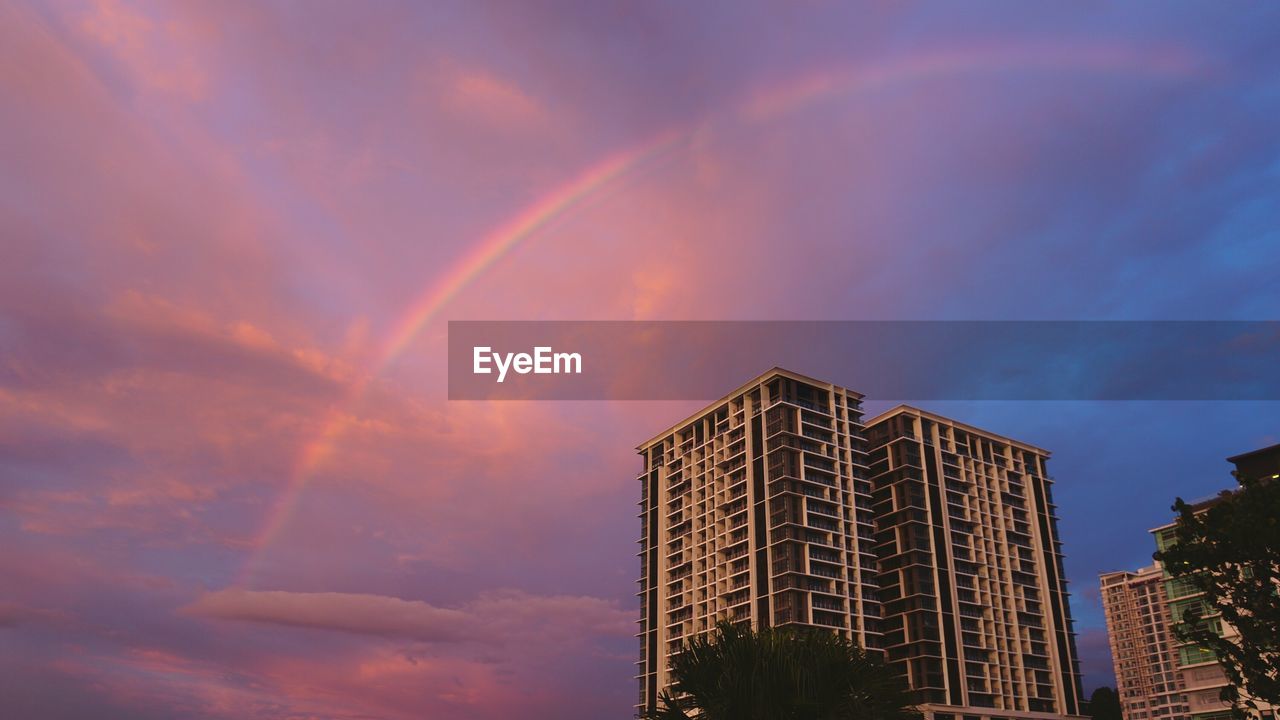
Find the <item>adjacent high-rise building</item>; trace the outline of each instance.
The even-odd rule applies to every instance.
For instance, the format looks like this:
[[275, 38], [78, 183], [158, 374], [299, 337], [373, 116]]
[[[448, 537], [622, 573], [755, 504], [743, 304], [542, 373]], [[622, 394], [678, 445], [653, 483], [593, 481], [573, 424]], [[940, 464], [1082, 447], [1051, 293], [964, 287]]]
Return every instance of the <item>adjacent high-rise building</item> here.
[[960, 720], [966, 717], [1057, 717], [1080, 714], [1082, 690], [1061, 549], [1045, 450], [911, 407], [898, 407], [867, 422], [872, 482], [885, 660], [903, 670], [920, 704], [938, 720]]
[[[1229, 682], [1214, 653], [1195, 644], [1178, 639], [1174, 630], [1189, 605], [1201, 603], [1201, 593], [1185, 578], [1176, 577], [1162, 570], [1162, 589], [1167, 599], [1167, 605], [1165, 617], [1167, 629], [1161, 639], [1173, 658], [1185, 716], [1193, 720], [1229, 720], [1232, 716], [1229, 704], [1220, 700], [1220, 691]], [[1164, 550], [1174, 539], [1175, 524], [1171, 523], [1151, 531], [1155, 538], [1157, 548]], [[1220, 620], [1214, 615], [1206, 619], [1222, 629]], [[1205, 508], [1216, 501], [1212, 499], [1196, 505]], [[1148, 703], [1155, 703], [1154, 699], [1148, 699]], [[1134, 720], [1126, 716], [1125, 720]]]
[[1172, 638], [1165, 574], [1157, 563], [1135, 572], [1120, 571], [1101, 575], [1101, 593], [1116, 679], [1116, 687], [1125, 720], [1188, 720], [1185, 688]]
[[642, 444], [641, 551], [639, 709], [654, 707], [669, 682], [668, 663], [685, 641], [727, 620], [756, 626], [805, 626], [842, 633], [879, 652], [906, 678], [922, 710], [933, 720], [1053, 719], [1080, 714], [1080, 682], [1045, 451], [914, 408], [898, 407], [863, 425], [859, 392], [775, 368]]

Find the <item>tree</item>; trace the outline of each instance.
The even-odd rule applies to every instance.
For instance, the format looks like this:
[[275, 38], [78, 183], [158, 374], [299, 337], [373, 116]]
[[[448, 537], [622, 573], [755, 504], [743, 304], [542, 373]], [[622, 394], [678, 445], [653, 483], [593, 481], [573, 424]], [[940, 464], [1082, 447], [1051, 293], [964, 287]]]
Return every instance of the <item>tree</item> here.
[[[1280, 504], [1280, 483], [1270, 478], [1252, 478], [1236, 473], [1240, 489], [1223, 493], [1209, 504], [1191, 505], [1178, 498], [1173, 508], [1178, 514], [1172, 544], [1154, 555], [1172, 575], [1182, 579], [1202, 594], [1203, 602], [1190, 605], [1176, 621], [1175, 631], [1181, 640], [1194, 643], [1215, 653], [1231, 685], [1223, 691], [1222, 699], [1232, 703], [1238, 714], [1246, 708], [1256, 708], [1255, 699], [1274, 704], [1280, 703]], [[1223, 637], [1222, 623], [1234, 628], [1238, 636]]]
[[640, 715], [649, 720], [789, 720], [916, 720], [921, 716], [910, 705], [904, 684], [893, 672], [848, 639], [831, 632], [775, 629], [756, 630], [722, 621], [713, 633], [692, 639], [672, 661], [672, 691], [664, 691], [659, 709]]
[[1104, 686], [1094, 690], [1089, 701], [1090, 713], [1092, 720], [1122, 720], [1122, 710], [1118, 695], [1112, 688]]

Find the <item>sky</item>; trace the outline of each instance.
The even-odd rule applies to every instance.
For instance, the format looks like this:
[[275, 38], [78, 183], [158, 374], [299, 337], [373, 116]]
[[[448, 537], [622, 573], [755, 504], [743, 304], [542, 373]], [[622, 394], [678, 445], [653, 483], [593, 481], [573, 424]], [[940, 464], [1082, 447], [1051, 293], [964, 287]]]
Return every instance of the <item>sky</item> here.
[[[0, 4], [0, 694], [20, 718], [372, 719], [627, 718], [635, 699], [637, 444], [698, 407], [691, 402], [449, 402], [445, 396], [448, 319], [1275, 320], [1280, 306], [1280, 81], [1279, 6], [1208, 3], [656, 3], [20, 2]], [[1086, 689], [1112, 682], [1096, 574], [1150, 563], [1149, 529], [1166, 521], [1174, 497], [1201, 498], [1230, 484], [1226, 456], [1280, 441], [1276, 402], [937, 402], [924, 407], [1050, 449]]]

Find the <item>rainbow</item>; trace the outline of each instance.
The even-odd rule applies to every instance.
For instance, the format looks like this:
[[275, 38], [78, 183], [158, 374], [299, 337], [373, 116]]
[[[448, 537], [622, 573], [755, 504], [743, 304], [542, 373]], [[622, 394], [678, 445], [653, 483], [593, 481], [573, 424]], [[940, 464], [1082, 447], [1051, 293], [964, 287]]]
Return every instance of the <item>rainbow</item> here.
[[684, 130], [666, 132], [635, 147], [608, 156], [547, 193], [483, 237], [443, 275], [413, 300], [375, 354], [369, 370], [351, 385], [342, 400], [328, 410], [316, 436], [301, 447], [286, 484], [254, 544], [235, 585], [248, 587], [261, 554], [274, 542], [295, 512], [308, 480], [330, 454], [352, 418], [352, 410], [375, 377], [404, 350], [425, 325], [464, 288], [513, 249], [622, 181], [689, 145], [696, 132], [714, 127], [718, 120], [734, 119], [763, 123], [831, 97], [863, 94], [884, 88], [936, 77], [985, 71], [1062, 70], [1184, 76], [1195, 71], [1197, 64], [1186, 54], [1173, 47], [1140, 52], [1126, 46], [1097, 46], [999, 49], [986, 47], [912, 55], [888, 64], [856, 68], [822, 68], [749, 96], [725, 114]]
[[289, 475], [289, 480], [252, 547], [253, 551], [241, 571], [237, 586], [249, 587], [256, 562], [263, 550], [273, 543], [294, 513], [308, 480], [330, 454], [351, 420], [351, 409], [364, 394], [368, 386], [409, 344], [422, 328], [463, 288], [522, 242], [536, 235], [572, 210], [584, 206], [622, 179], [634, 176], [680, 149], [688, 138], [688, 133], [666, 132], [640, 145], [606, 157], [528, 206], [515, 216], [489, 233], [467, 254], [456, 262], [446, 274], [417, 297], [394, 325], [387, 339], [374, 354], [375, 360], [368, 371], [350, 385], [342, 400], [328, 410], [316, 436], [302, 447]]
[[909, 55], [894, 63], [861, 67], [820, 68], [752, 96], [740, 107], [740, 114], [753, 121], [762, 122], [787, 114], [827, 98], [860, 95], [882, 89], [931, 79], [984, 72], [1062, 71], [1124, 74], [1128, 75], [1184, 77], [1194, 73], [1199, 65], [1191, 55], [1176, 47], [1163, 47], [1140, 50], [1125, 46], [1096, 44], [1070, 47], [1059, 46], [1007, 48], [979, 47]]

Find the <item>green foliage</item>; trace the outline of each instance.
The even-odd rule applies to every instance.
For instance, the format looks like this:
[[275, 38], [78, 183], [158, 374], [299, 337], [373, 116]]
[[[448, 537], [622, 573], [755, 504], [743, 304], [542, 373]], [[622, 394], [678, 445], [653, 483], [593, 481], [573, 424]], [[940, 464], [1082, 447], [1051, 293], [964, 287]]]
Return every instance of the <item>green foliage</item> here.
[[[1153, 556], [1174, 576], [1191, 584], [1203, 601], [1175, 605], [1175, 631], [1183, 641], [1192, 642], [1217, 657], [1231, 683], [1222, 698], [1232, 703], [1238, 714], [1255, 706], [1254, 700], [1280, 704], [1280, 502], [1280, 482], [1239, 477], [1241, 489], [1223, 494], [1208, 507], [1187, 505], [1180, 497], [1173, 506], [1179, 515], [1171, 542]], [[1239, 637], [1222, 637], [1224, 623], [1236, 629]]]
[[1111, 687], [1100, 687], [1092, 692], [1089, 702], [1091, 720], [1122, 720], [1122, 708], [1117, 693]]
[[694, 639], [673, 659], [673, 693], [663, 693], [660, 709], [640, 716], [650, 720], [821, 720], [918, 720], [920, 716], [910, 705], [903, 682], [884, 665], [847, 639], [830, 632], [769, 629], [757, 630], [722, 622], [714, 633]]

